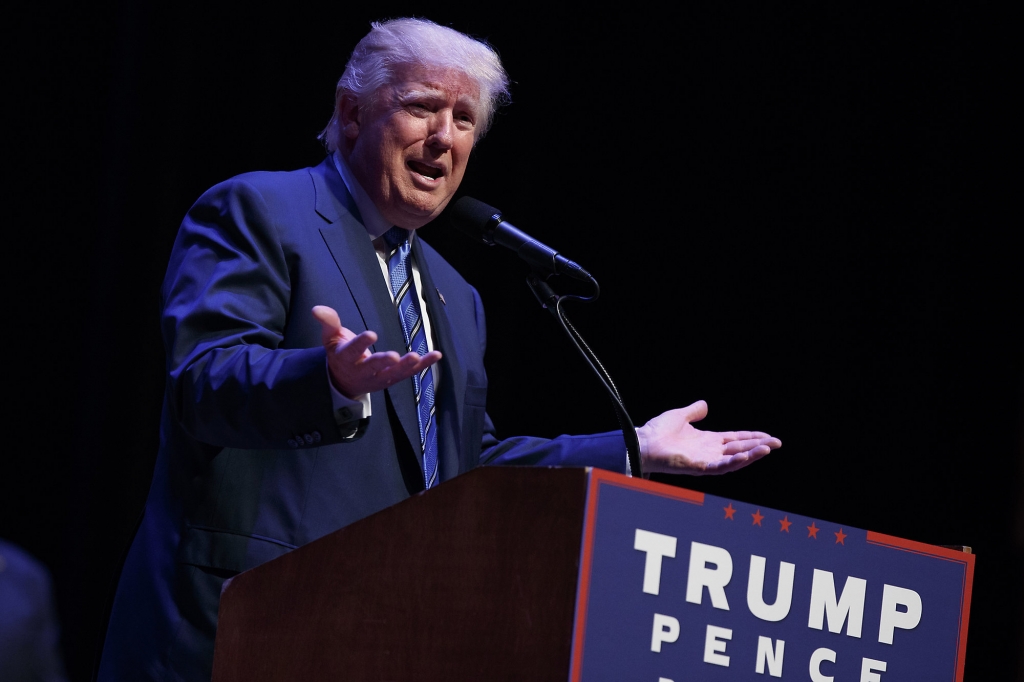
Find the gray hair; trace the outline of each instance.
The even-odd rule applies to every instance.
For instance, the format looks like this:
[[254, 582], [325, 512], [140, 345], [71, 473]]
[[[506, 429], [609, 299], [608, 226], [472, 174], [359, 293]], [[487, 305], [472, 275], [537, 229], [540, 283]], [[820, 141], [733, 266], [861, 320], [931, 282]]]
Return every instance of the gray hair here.
[[339, 116], [342, 96], [348, 93], [364, 104], [372, 105], [379, 89], [393, 80], [396, 67], [420, 64], [427, 66], [460, 71], [472, 79], [478, 86], [483, 110], [476, 128], [476, 140], [482, 138], [489, 128], [498, 107], [509, 102], [509, 79], [495, 50], [486, 43], [449, 28], [424, 19], [400, 18], [381, 23], [373, 22], [371, 30], [356, 46], [337, 85], [334, 115], [319, 137], [331, 153], [338, 148], [341, 133]]

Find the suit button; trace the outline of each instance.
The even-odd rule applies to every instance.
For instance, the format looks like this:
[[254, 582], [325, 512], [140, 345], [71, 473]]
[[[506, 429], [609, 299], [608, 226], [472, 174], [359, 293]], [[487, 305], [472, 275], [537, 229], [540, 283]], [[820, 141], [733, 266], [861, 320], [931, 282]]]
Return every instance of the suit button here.
[[312, 439], [314, 443], [319, 443], [321, 440], [321, 435], [318, 431], [314, 431], [312, 434]]
[[298, 448], [298, 442], [293, 438], [289, 438], [287, 441], [288, 445], [294, 448]]
[[314, 441], [313, 436], [310, 434], [304, 434], [303, 438], [306, 444], [312, 444]]
[[352, 412], [350, 408], [345, 407], [338, 410], [338, 414], [342, 419], [346, 420], [350, 420], [352, 416]]

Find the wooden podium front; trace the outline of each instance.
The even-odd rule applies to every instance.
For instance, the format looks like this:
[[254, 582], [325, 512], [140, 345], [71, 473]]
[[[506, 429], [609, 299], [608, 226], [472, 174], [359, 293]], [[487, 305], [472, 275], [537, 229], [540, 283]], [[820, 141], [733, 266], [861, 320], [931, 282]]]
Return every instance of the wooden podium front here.
[[378, 680], [568, 680], [576, 591], [587, 489], [588, 470], [483, 467], [411, 498], [232, 579], [222, 594], [213, 679], [219, 682]]
[[973, 555], [592, 469], [481, 467], [231, 579], [222, 595], [213, 674], [214, 682], [398, 680], [641, 680], [673, 682], [697, 678], [707, 680], [787, 679], [961, 681], [974, 565]]

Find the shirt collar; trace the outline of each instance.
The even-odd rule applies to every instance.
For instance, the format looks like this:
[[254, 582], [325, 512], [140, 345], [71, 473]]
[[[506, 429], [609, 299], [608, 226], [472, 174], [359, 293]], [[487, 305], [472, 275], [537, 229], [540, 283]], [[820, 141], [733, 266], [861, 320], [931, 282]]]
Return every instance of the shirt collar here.
[[376, 239], [389, 230], [393, 225], [384, 218], [379, 210], [369, 196], [356, 179], [347, 163], [338, 150], [332, 156], [334, 163], [340, 174], [361, 215], [364, 227], [371, 239]]

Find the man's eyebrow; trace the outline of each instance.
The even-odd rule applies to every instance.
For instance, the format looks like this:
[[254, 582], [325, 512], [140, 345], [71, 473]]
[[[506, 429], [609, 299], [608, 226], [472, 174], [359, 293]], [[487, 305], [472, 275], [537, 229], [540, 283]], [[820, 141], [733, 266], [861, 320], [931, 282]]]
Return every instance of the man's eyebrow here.
[[[397, 101], [402, 104], [422, 98], [447, 100], [448, 94], [445, 89], [426, 86], [417, 86], [400, 89], [396, 94]], [[479, 116], [479, 100], [468, 93], [460, 93], [456, 100], [456, 105], [471, 110], [474, 116]]]
[[426, 86], [418, 86], [414, 87], [409, 87], [402, 89], [398, 92], [398, 98], [405, 99], [420, 97], [441, 97], [445, 96], [443, 89]]

